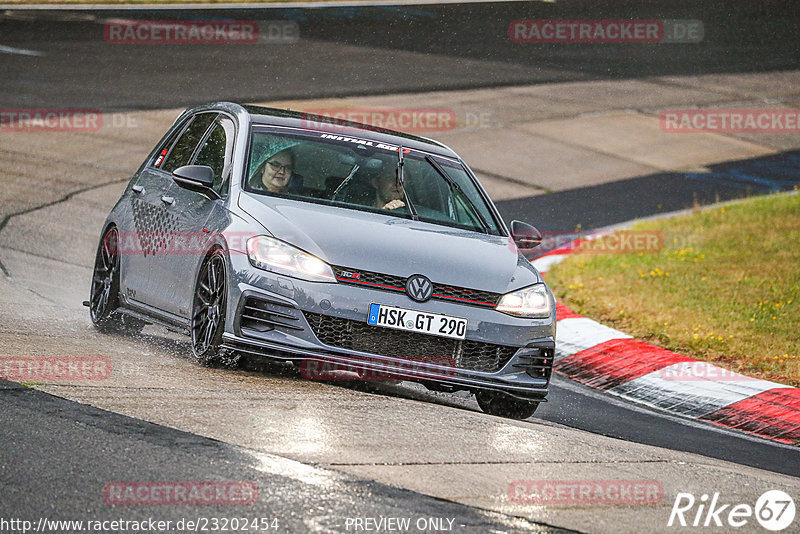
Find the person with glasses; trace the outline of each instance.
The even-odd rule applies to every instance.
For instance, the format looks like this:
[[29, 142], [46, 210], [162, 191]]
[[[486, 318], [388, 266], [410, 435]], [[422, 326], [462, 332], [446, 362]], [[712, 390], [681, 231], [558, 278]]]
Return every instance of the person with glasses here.
[[255, 184], [259, 189], [263, 189], [270, 192], [279, 193], [284, 193], [289, 191], [289, 184], [294, 172], [295, 158], [294, 152], [290, 149], [286, 148], [274, 154], [261, 164], [253, 176]]

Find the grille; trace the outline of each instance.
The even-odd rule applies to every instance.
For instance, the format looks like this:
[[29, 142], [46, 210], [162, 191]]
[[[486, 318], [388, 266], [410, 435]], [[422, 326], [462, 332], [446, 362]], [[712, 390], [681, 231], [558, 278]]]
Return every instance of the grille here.
[[240, 328], [264, 332], [277, 328], [287, 328], [293, 330], [304, 330], [299, 323], [299, 310], [276, 300], [260, 297], [247, 296], [241, 311], [240, 320]]
[[[368, 271], [350, 269], [343, 267], [334, 267], [335, 276], [339, 282], [347, 283], [369, 287], [379, 290], [398, 292], [404, 292], [407, 278]], [[455, 301], [463, 304], [481, 307], [495, 307], [501, 296], [500, 294], [490, 292], [447, 285], [434, 282], [433, 299], [438, 300]]]
[[537, 378], [549, 379], [551, 375], [552, 371], [554, 353], [553, 349], [527, 348], [521, 350], [518, 354], [519, 363], [514, 365], [514, 367], [523, 368], [530, 377]]
[[438, 298], [448, 300], [455, 300], [469, 304], [494, 307], [497, 303], [501, 295], [494, 293], [483, 291], [436, 284], [434, 284], [434, 298]]
[[315, 334], [322, 343], [335, 347], [356, 350], [406, 360], [431, 363], [474, 371], [495, 372], [501, 369], [511, 358], [519, 348], [465, 340], [458, 340], [411, 332], [377, 327], [361, 322], [305, 312], [305, 316]]
[[369, 271], [355, 270], [339, 267], [334, 267], [334, 271], [337, 281], [359, 285], [370, 286], [380, 290], [395, 291], [404, 292], [406, 280], [405, 278], [384, 274]]

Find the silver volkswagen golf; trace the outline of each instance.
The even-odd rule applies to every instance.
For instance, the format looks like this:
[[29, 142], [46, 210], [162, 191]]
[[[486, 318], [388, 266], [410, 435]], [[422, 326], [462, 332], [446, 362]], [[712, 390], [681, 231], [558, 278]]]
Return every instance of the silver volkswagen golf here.
[[437, 391], [470, 390], [485, 413], [527, 419], [547, 394], [554, 354], [556, 321], [554, 299], [542, 277], [523, 254], [539, 244], [542, 235], [533, 227], [515, 220], [509, 228], [467, 165], [448, 147], [428, 139], [321, 116], [228, 103], [216, 103], [184, 111], [140, 167], [105, 221], [97, 252], [88, 306], [93, 323], [102, 331], [137, 331], [151, 323], [189, 333], [195, 358], [203, 364], [234, 365], [242, 354], [294, 362], [307, 378], [328, 379], [343, 376], [417, 381]]

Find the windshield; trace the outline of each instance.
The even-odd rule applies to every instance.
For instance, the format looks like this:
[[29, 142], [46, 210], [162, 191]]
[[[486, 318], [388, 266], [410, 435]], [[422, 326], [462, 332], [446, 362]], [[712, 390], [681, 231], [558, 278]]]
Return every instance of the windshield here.
[[464, 166], [460, 162], [404, 148], [402, 181], [398, 175], [399, 147], [345, 135], [322, 133], [307, 135], [286, 134], [255, 127], [251, 135], [250, 160], [243, 189], [255, 193], [290, 197], [295, 199], [381, 213], [494, 234], [502, 233], [492, 210]]

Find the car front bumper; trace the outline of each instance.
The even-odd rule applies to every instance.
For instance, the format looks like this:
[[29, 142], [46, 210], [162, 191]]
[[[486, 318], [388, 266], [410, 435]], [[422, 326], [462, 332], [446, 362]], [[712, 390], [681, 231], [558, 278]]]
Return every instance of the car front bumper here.
[[[309, 282], [255, 269], [245, 261], [234, 262], [234, 283], [231, 290], [223, 348], [282, 361], [303, 362], [325, 362], [321, 369], [351, 370], [363, 375], [415, 381], [456, 389], [501, 391], [519, 398], [540, 401], [547, 395], [555, 347], [555, 315], [542, 319], [519, 319], [494, 310], [441, 301], [414, 302], [403, 293], [389, 292], [343, 284]], [[372, 303], [465, 318], [468, 322], [465, 341], [451, 340], [428, 334], [407, 332], [367, 325], [368, 309]], [[323, 323], [330, 325], [324, 336], [321, 327]]]

